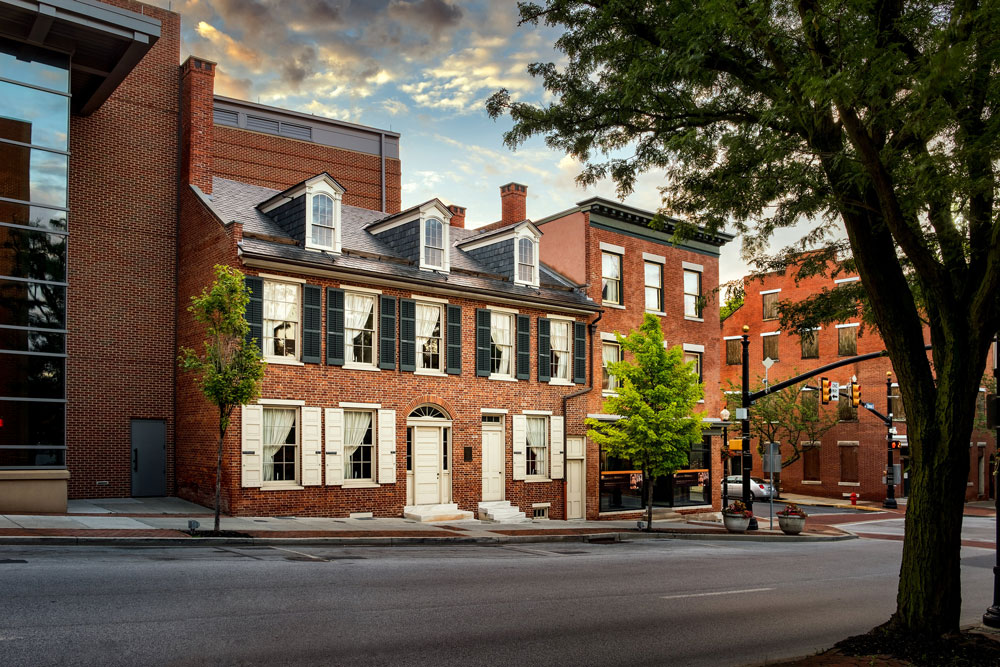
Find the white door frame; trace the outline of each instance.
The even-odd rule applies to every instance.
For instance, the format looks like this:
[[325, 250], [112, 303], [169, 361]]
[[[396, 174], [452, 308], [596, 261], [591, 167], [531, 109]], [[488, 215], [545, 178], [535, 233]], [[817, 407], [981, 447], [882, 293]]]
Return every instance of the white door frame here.
[[[586, 439], [582, 436], [566, 436], [566, 455], [566, 519], [586, 519], [586, 502], [587, 498], [586, 487]], [[570, 497], [571, 476], [575, 472], [579, 478], [579, 512], [573, 512], [571, 517], [571, 508], [576, 500]]]
[[442, 447], [444, 436], [444, 429], [452, 427], [452, 420], [428, 418], [409, 418], [406, 423], [408, 428], [413, 427], [412, 448], [413, 471], [407, 475], [408, 490], [407, 497], [409, 501], [412, 497], [412, 504], [417, 505], [416, 492], [417, 477], [416, 469], [418, 429], [425, 429], [432, 428], [438, 431], [437, 463], [438, 485], [439, 490], [437, 501], [423, 504], [446, 504], [452, 501], [452, 469], [454, 464], [453, 451], [453, 431], [448, 443], [448, 470], [443, 470], [442, 459]]
[[481, 475], [482, 481], [481, 500], [486, 501], [487, 492], [486, 487], [488, 474], [496, 474], [493, 472], [487, 473], [486, 438], [488, 433], [499, 435], [499, 462], [500, 466], [499, 475], [499, 498], [490, 498], [490, 501], [501, 501], [505, 499], [506, 474], [506, 425], [504, 419], [501, 415], [499, 423], [482, 423]]

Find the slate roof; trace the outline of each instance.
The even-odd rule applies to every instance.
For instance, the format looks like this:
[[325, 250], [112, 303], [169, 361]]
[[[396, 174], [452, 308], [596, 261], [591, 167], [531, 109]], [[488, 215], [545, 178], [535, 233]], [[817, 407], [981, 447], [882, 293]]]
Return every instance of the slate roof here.
[[588, 299], [582, 290], [571, 289], [575, 284], [549, 267], [541, 265], [539, 289], [522, 286], [494, 275], [455, 245], [471, 237], [480, 235], [479, 230], [451, 227], [450, 274], [422, 270], [364, 229], [367, 225], [395, 215], [347, 205], [341, 205], [341, 229], [342, 254], [319, 252], [291, 244], [291, 236], [255, 207], [280, 191], [216, 177], [213, 181], [213, 193], [208, 198], [215, 213], [226, 223], [234, 221], [244, 225], [244, 239], [241, 245], [244, 255], [280, 260], [354, 272], [396, 277], [409, 281], [492, 293], [511, 297], [598, 309], [598, 305]]

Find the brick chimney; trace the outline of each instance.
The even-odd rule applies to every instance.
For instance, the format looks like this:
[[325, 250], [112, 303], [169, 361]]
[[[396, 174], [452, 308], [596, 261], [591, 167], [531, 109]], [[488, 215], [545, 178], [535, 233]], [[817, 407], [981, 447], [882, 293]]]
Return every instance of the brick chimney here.
[[519, 222], [526, 219], [526, 200], [527, 186], [512, 182], [500, 187], [502, 212], [501, 221], [504, 225]]
[[452, 214], [450, 221], [450, 225], [456, 227], [465, 228], [465, 223], [466, 209], [467, 208], [455, 205], [449, 205], [448, 208]]
[[216, 63], [200, 58], [190, 56], [181, 66], [181, 182], [195, 185], [208, 195], [212, 192], [213, 155], [213, 131], [214, 79]]

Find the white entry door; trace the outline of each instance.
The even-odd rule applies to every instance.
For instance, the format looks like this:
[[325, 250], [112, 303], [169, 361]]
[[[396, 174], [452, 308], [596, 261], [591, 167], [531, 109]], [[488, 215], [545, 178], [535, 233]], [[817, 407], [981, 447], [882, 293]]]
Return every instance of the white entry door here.
[[484, 424], [482, 438], [482, 501], [498, 501], [503, 500], [505, 474], [504, 467], [504, 433], [502, 424]]
[[436, 427], [415, 426], [414, 430], [413, 457], [414, 481], [414, 503], [417, 505], [440, 504], [441, 431], [441, 427]]
[[567, 519], [583, 519], [585, 515], [585, 504], [586, 474], [584, 440], [582, 437], [568, 437], [566, 441], [567, 449], [566, 485], [567, 501]]

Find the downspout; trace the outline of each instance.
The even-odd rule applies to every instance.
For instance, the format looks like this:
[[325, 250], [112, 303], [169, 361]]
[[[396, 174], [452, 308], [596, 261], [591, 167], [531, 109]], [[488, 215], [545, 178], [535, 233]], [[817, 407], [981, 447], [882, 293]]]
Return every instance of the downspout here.
[[568, 512], [568, 478], [567, 434], [568, 430], [566, 426], [567, 421], [567, 404], [570, 399], [578, 397], [588, 393], [593, 390], [594, 360], [594, 337], [597, 327], [603, 316], [603, 310], [597, 312], [597, 318], [592, 322], [588, 324], [588, 331], [590, 352], [589, 357], [589, 377], [587, 386], [577, 391], [562, 396], [562, 416], [564, 421], [563, 434], [563, 496], [564, 520]]
[[386, 180], [385, 135], [384, 133], [380, 133], [380, 162], [381, 174], [380, 178], [381, 192], [381, 210], [384, 214], [386, 211]]

